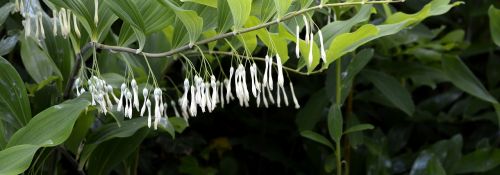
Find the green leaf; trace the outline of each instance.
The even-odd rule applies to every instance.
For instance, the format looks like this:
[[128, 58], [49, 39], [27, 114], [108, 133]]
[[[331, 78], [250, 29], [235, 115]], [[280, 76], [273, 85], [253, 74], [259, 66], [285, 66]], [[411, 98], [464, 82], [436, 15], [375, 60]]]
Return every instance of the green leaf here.
[[[0, 56], [0, 123], [0, 134], [1, 134], [0, 138], [4, 138], [7, 140], [0, 141], [0, 143], [5, 143], [15, 131], [27, 124], [31, 118], [31, 111], [29, 101], [24, 83], [14, 67], [6, 60]], [[0, 150], [6, 145], [0, 144]]]
[[343, 21], [338, 20], [328, 24], [324, 26], [321, 30], [324, 38], [325, 46], [329, 46], [334, 38], [339, 35], [350, 31], [353, 26], [361, 22], [367, 21], [369, 19], [371, 12], [372, 8], [372, 4], [366, 4], [361, 6], [361, 8], [354, 16], [347, 20]]
[[173, 10], [177, 18], [178, 19], [182, 22], [186, 29], [189, 34], [190, 45], [191, 44], [192, 46], [197, 40], [201, 34], [203, 29], [203, 19], [195, 12], [197, 11], [187, 10], [183, 9], [177, 6], [168, 0], [157, 0], [159, 1], [165, 6]]
[[32, 159], [39, 147], [40, 146], [23, 144], [24, 145], [19, 145], [8, 148], [4, 150], [0, 151], [0, 174], [8, 175], [11, 174], [20, 174], [24, 172], [30, 165]]
[[329, 101], [326, 97], [326, 94], [325, 89], [321, 89], [312, 94], [311, 97], [307, 102], [304, 107], [301, 108], [297, 114], [296, 119], [296, 123], [298, 127], [299, 131], [310, 130], [312, 130], [316, 124], [321, 118], [321, 116], [323, 112], [323, 110], [327, 105]]
[[138, 8], [135, 3], [129, 0], [108, 0], [104, 1], [117, 16], [125, 22], [131, 25], [133, 29], [139, 43], [139, 48], [136, 52], [141, 52], [144, 47], [146, 40], [146, 29], [145, 25], [144, 20]]
[[449, 57], [451, 56], [442, 58], [442, 67], [444, 72], [448, 77], [453, 84], [460, 89], [478, 98], [491, 103], [498, 103], [496, 99], [490, 94], [482, 84], [467, 67], [458, 57]]
[[423, 151], [415, 161], [411, 170], [410, 175], [431, 175], [429, 174], [436, 175], [446, 175], [446, 173], [440, 161], [436, 158], [434, 154], [426, 151]]
[[234, 30], [237, 31], [245, 24], [248, 19], [250, 15], [252, 4], [252, 0], [227, 0], [229, 7], [233, 17], [234, 26]]
[[490, 30], [492, 38], [495, 44], [500, 47], [500, 9], [495, 8], [493, 5], [491, 5], [488, 11], [489, 18], [490, 24]]
[[11, 147], [16, 145], [27, 144], [36, 145], [44, 147], [59, 145], [67, 139], [71, 133], [74, 124], [81, 112], [85, 110], [91, 103], [81, 97], [76, 99], [70, 100], [58, 105], [53, 106], [37, 114], [27, 125], [16, 132], [12, 137], [6, 147]]
[[187, 128], [188, 124], [185, 119], [177, 117], [169, 117], [168, 120], [169, 118], [169, 123], [172, 125], [176, 132], [181, 133]]
[[352, 33], [348, 33], [342, 34], [336, 37], [332, 42], [327, 52], [327, 61], [326, 65], [331, 63], [338, 58], [347, 53], [353, 51], [358, 47], [366, 43], [372, 39], [370, 38], [375, 38], [379, 32], [379, 28], [371, 24], [367, 24], [360, 27], [359, 29]]
[[217, 8], [218, 4], [217, 0], [181, 0], [181, 2], [191, 2], [200, 4], [215, 8]]
[[289, 8], [292, 3], [292, 1], [290, 0], [274, 0], [274, 3], [277, 10], [278, 19], [282, 18], [288, 11]]
[[5, 4], [0, 8], [0, 25], [1, 27], [9, 15], [14, 9], [15, 8], [15, 4], [11, 2], [9, 2]]
[[129, 120], [123, 121], [119, 127], [118, 123], [113, 123], [107, 124], [101, 127], [94, 133], [90, 136], [89, 135], [88, 144], [98, 144], [111, 139], [114, 138], [121, 138], [128, 137], [132, 135], [137, 131], [142, 128], [146, 126], [147, 126], [147, 119], [146, 117], [142, 117], [140, 118], [136, 118]]
[[361, 131], [374, 129], [374, 126], [370, 124], [359, 124], [354, 126], [353, 126], [349, 128], [345, 131], [344, 132], [343, 134], [348, 134], [353, 132], [357, 132]]
[[[73, 68], [75, 58], [75, 54], [72, 47], [71, 43], [69, 39], [65, 39], [62, 35], [54, 36], [52, 32], [45, 32], [45, 44], [46, 48], [45, 49], [50, 57], [53, 61], [60, 71], [64, 80], [62, 84], [66, 84], [66, 82], [69, 78], [71, 71]], [[44, 27], [46, 31], [52, 31], [53, 27], [52, 23], [52, 19], [45, 15], [43, 19], [44, 21]]]
[[336, 143], [340, 143], [343, 130], [343, 118], [341, 110], [339, 105], [337, 104], [332, 104], [328, 113], [328, 121], [327, 119], [328, 124], [328, 128], [330, 136]]
[[314, 141], [322, 144], [328, 147], [333, 150], [334, 150], [334, 148], [332, 144], [328, 139], [321, 135], [312, 131], [308, 130], [304, 131], [303, 130], [300, 134], [304, 137]]
[[6, 37], [1, 40], [0, 41], [0, 56], [6, 55], [12, 51], [16, 45], [18, 41], [18, 37], [17, 35], [14, 35]]
[[22, 37], [21, 40], [21, 57], [24, 65], [27, 71], [32, 78], [35, 82], [39, 83], [53, 75], [57, 76], [62, 77], [59, 70], [48, 54], [41, 49], [31, 37], [26, 38]]
[[476, 173], [485, 172], [490, 170], [500, 165], [500, 149], [488, 148], [482, 148], [484, 149], [479, 149], [471, 153], [464, 155], [461, 160], [459, 164], [459, 166], [457, 166], [457, 173]]
[[232, 18], [231, 17], [231, 13], [227, 0], [218, 0], [217, 13], [217, 32], [222, 33], [223, 33], [230, 29], [230, 28], [233, 24]]
[[139, 148], [139, 146], [149, 132], [149, 129], [145, 128], [140, 130], [132, 136], [124, 138], [116, 138], [105, 142], [98, 145], [89, 160], [88, 165], [88, 173], [96, 175], [103, 175], [110, 174], [110, 171], [116, 167], [119, 163], [123, 161]]
[[372, 82], [379, 91], [395, 106], [404, 111], [407, 115], [412, 116], [415, 111], [415, 106], [410, 93], [393, 77], [387, 74], [381, 72], [370, 70], [365, 70], [362, 75], [367, 79]]
[[443, 14], [447, 12], [453, 7], [457, 6], [464, 3], [462, 1], [458, 1], [451, 4], [449, 4], [451, 0], [434, 0], [424, 6], [420, 11], [414, 14], [408, 14], [401, 12], [395, 13], [387, 18], [386, 23], [390, 24], [395, 23], [399, 23], [403, 21], [410, 20], [412, 21], [406, 25], [409, 25], [407, 26], [417, 23], [430, 16], [435, 16]]

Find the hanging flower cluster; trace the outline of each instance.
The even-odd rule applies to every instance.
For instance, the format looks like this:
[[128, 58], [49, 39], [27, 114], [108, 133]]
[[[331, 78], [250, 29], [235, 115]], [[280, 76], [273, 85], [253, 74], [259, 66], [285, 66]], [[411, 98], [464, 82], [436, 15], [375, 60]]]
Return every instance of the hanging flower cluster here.
[[[307, 60], [308, 61], [308, 65], [311, 65], [313, 61], [313, 46], [314, 40], [313, 42], [314, 35], [312, 31], [314, 26], [308, 21], [306, 16], [304, 14], [303, 17], [303, 21], [305, 25], [305, 42], [309, 49]], [[320, 56], [322, 60], [326, 63], [327, 62], [326, 57], [326, 53], [324, 45], [323, 35], [321, 29], [318, 29], [317, 33], [320, 41]], [[297, 24], [296, 29], [296, 46], [295, 50], [296, 58], [300, 58], [300, 46], [299, 48], [300, 39], [299, 35], [300, 31], [300, 28]]]
[[[217, 106], [223, 107], [232, 101], [236, 100], [241, 107], [249, 107], [251, 98], [254, 97], [257, 108], [263, 106], [267, 108], [272, 104], [276, 104], [277, 107], [281, 107], [283, 102], [285, 106], [289, 106], [288, 93], [292, 94], [292, 98], [295, 108], [301, 108], [295, 95], [292, 82], [289, 83], [289, 93], [285, 88], [284, 82], [283, 67], [279, 55], [275, 55], [275, 64], [272, 57], [266, 55], [264, 73], [259, 75], [259, 71], [257, 66], [254, 62], [248, 70], [243, 64], [238, 64], [237, 68], [231, 67], [229, 70], [229, 76], [220, 82], [213, 74], [207, 80], [196, 74], [191, 81], [187, 77], [183, 83], [183, 92], [179, 99], [170, 101], [171, 107], [174, 111], [176, 116], [182, 116], [185, 120], [197, 116], [199, 111], [202, 113], [214, 111]], [[93, 76], [84, 83], [80, 78], [76, 79], [74, 86], [77, 97], [86, 92], [91, 94], [92, 103], [100, 112], [105, 113], [109, 112], [113, 109], [123, 113], [126, 118], [132, 118], [134, 109], [142, 116], [148, 116], [148, 126], [157, 129], [159, 122], [168, 122], [167, 110], [168, 106], [162, 90], [157, 87], [153, 89], [149, 89], [145, 86], [142, 90], [142, 104], [140, 103], [139, 94], [141, 92], [135, 79], [133, 79], [128, 83], [122, 83], [120, 89], [120, 94], [119, 99], [115, 94], [112, 86], [96, 76]], [[273, 62], [277, 69], [277, 79], [276, 86], [274, 86], [273, 75]], [[276, 93], [276, 98], [274, 98], [273, 93], [274, 88]], [[181, 113], [178, 112], [177, 107], [181, 109]]]
[[[19, 12], [24, 18], [22, 22], [25, 30], [25, 38], [30, 36], [35, 38], [41, 40], [45, 39], [45, 29], [43, 25], [43, 15], [42, 10], [34, 8], [33, 6], [28, 4], [26, 5], [24, 4], [24, 0], [15, 0], [15, 12]], [[52, 26], [52, 31], [54, 36], [58, 36], [58, 30], [65, 39], [72, 32], [72, 28], [78, 38], [82, 37], [79, 29], [78, 24], [77, 16], [73, 14], [71, 10], [63, 8], [58, 11], [56, 10], [52, 10], [52, 14], [53, 16], [51, 20]], [[97, 11], [96, 9], [95, 19], [97, 22]], [[97, 4], [98, 0], [95, 0], [97, 9]], [[29, 1], [30, 4], [34, 2]]]

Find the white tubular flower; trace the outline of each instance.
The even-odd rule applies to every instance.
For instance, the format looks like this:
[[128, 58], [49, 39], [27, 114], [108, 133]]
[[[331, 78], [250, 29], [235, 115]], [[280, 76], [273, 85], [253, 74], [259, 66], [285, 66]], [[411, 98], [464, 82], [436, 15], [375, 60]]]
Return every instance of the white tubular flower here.
[[15, 0], [15, 7], [14, 12], [19, 12], [20, 11], [20, 7], [19, 0]]
[[77, 96], [80, 96], [81, 94], [79, 90], [80, 86], [80, 78], [77, 78], [74, 83], [73, 86], [76, 90], [77, 92]]
[[217, 83], [214, 76], [212, 76], [211, 81], [211, 86], [212, 90], [211, 101], [212, 106], [211, 111], [213, 111], [216, 107], [217, 104], [219, 100], [218, 93], [218, 88]]
[[230, 75], [229, 80], [224, 80], [224, 82], [226, 85], [227, 92], [226, 97], [226, 101], [228, 102], [233, 99], [234, 99], [234, 97], [232, 93], [231, 85], [232, 79], [234, 73], [234, 69], [231, 65], [230, 71]]
[[308, 62], [309, 64], [307, 65], [311, 66], [313, 61], [313, 36], [311, 32], [310, 36], [311, 34], [310, 41], [310, 46], [309, 51]]
[[25, 37], [27, 37], [31, 35], [31, 18], [28, 14], [28, 17], [23, 20], [23, 22], [25, 30]]
[[293, 101], [295, 105], [295, 108], [298, 109], [300, 108], [300, 106], [297, 99], [295, 94], [293, 85], [291, 81], [289, 82], [290, 86], [290, 90], [292, 94]]
[[272, 105], [273, 104], [275, 103], [274, 98], [272, 95], [271, 89], [268, 87], [267, 89], [266, 87], [268, 94], [269, 101]]
[[71, 10], [67, 9], [69, 10], [66, 10], [66, 14], [65, 21], [66, 19], [65, 23], [65, 27], [67, 32], [67, 34], [71, 33]]
[[278, 82], [277, 80], [278, 88], [280, 87], [278, 86], [283, 86], [284, 82], [283, 72], [283, 68], [280, 56], [278, 55], [276, 55], [276, 59], [278, 70]]
[[138, 87], [137, 83], [135, 79], [134, 78], [131, 82], [131, 84], [133, 95], [133, 104], [137, 111], [139, 111], [140, 110], [138, 94]]
[[104, 88], [104, 96], [107, 103], [107, 107], [108, 105], [110, 109], [111, 109], [113, 105], [111, 100], [110, 99], [108, 92], [108, 89], [106, 88]]
[[231, 82], [227, 79], [226, 78], [223, 82], [225, 87], [226, 87], [226, 102], [229, 103], [231, 99], [234, 99], [234, 97], [231, 90]]
[[83, 88], [81, 88], [80, 91], [81, 94], [85, 93], [87, 91]]
[[318, 30], [318, 33], [320, 41], [321, 57], [324, 63], [326, 63], [326, 54], [324, 46], [324, 42], [322, 32], [321, 30]]
[[89, 89], [90, 94], [91, 92], [92, 103], [90, 104], [94, 105], [96, 104], [95, 101], [95, 96], [94, 98], [95, 94], [94, 96], [95, 92], [94, 94], [95, 90], [94, 91], [95, 87], [92, 81], [89, 79], [87, 82]]
[[196, 76], [195, 75], [196, 91], [196, 102], [197, 104], [201, 104], [202, 98], [202, 88], [201, 90], [202, 81], [200, 77]]
[[220, 96], [219, 96], [220, 98], [221, 108], [224, 108], [225, 103], [224, 98], [225, 100], [224, 95], [224, 84], [223, 82], [221, 83], [219, 82], [216, 84], [220, 86]]
[[148, 112], [148, 128], [152, 127], [151, 126], [151, 102], [148, 98], [146, 101], [146, 104]]
[[97, 27], [98, 23], [98, 18], [99, 20], [98, 15], [98, 8], [99, 10], [98, 4], [99, 6], [98, 0], [94, 0], [94, 22]]
[[210, 89], [210, 84], [207, 82], [205, 82], [205, 97], [207, 110], [210, 112], [212, 112], [213, 106], [212, 106], [213, 104], [211, 102], [212, 98], [211, 100]]
[[126, 99], [125, 116], [125, 117], [132, 118], [132, 97], [133, 99], [132, 94], [127, 88]]
[[243, 85], [242, 87], [244, 98], [245, 107], [249, 107], [249, 103], [250, 97], [247, 84], [246, 77], [246, 69], [242, 66], [241, 65], [242, 71], [242, 76], [241, 74], [243, 83], [242, 85]]
[[106, 102], [105, 104], [104, 98], [102, 94], [99, 94], [96, 98], [96, 100], [99, 105], [99, 109], [102, 113], [106, 114], [104, 113], [107, 113], [106, 106]]
[[303, 15], [303, 20], [305, 25], [306, 31], [306, 39], [305, 37], [306, 44], [311, 44], [308, 42], [310, 42], [309, 38], [310, 32], [310, 28], [309, 23], [305, 15]]
[[279, 87], [278, 92], [281, 88], [283, 95], [283, 100], [285, 104], [285, 106], [288, 106], [289, 105], [288, 100], [288, 99], [285, 89], [283, 85], [280, 85], [280, 89]]
[[40, 34], [42, 39], [45, 39], [45, 30], [43, 24], [43, 18], [42, 18], [43, 16], [41, 12], [38, 12], [38, 19], [40, 30]]
[[299, 39], [300, 29], [298, 25], [296, 27], [296, 46], [295, 50], [296, 58], [299, 59], [300, 57], [300, 37]]
[[187, 118], [188, 105], [188, 101], [187, 96], [190, 89], [189, 80], [186, 78], [184, 81], [184, 93], [179, 102], [181, 107], [182, 113], [185, 119], [186, 118]]
[[73, 23], [75, 32], [78, 38], [82, 37], [81, 36], [81, 35], [77, 22], [76, 15], [73, 15]]
[[63, 7], [59, 12], [58, 17], [59, 15], [58, 19], [59, 17], [59, 23], [61, 27], [61, 32], [63, 37], [66, 38], [68, 32], [66, 31], [65, 24], [64, 24], [66, 20], [65, 21], [66, 15], [65, 16], [66, 12], [66, 11]]
[[126, 88], [127, 88], [125, 83], [122, 83], [121, 88], [121, 93], [120, 98], [118, 102], [118, 104], [117, 111], [121, 111], [123, 107], [123, 99], [126, 94]]
[[277, 103], [277, 107], [280, 108], [281, 106], [280, 90], [280, 86], [278, 86], [277, 91], [277, 98], [276, 99]]
[[261, 89], [259, 94], [262, 94], [262, 100], [264, 104], [265, 107], [268, 108], [268, 103], [266, 97], [265, 92], [264, 88], [265, 90], [265, 86], [261, 86]]
[[146, 103], [148, 99], [147, 97], [148, 97], [149, 92], [147, 88], [144, 88], [142, 94], [143, 92], [144, 102], [140, 112], [140, 116], [143, 116], [145, 112], [146, 108]]
[[255, 62], [250, 68], [251, 81], [252, 85], [251, 83], [252, 87], [251, 87], [252, 89], [251, 90], [254, 97], [258, 96], [257, 95], [256, 86], [255, 80], [256, 72], [254, 69]]
[[266, 54], [265, 61], [265, 68], [263, 77], [262, 86], [267, 87], [268, 85], [268, 76], [269, 66], [268, 61], [269, 63], [269, 58]]
[[272, 73], [272, 66], [273, 60], [272, 62], [272, 57], [269, 57], [270, 62], [269, 60], [268, 65], [269, 66], [268, 73], [268, 87], [271, 89], [269, 90], [273, 90], [274, 86], [273, 84], [274, 84]]
[[256, 88], [258, 88], [258, 90], [256, 100], [257, 107], [260, 107], [260, 99], [261, 93], [260, 86]]
[[57, 22], [58, 22], [57, 19], [58, 14], [56, 10], [52, 10], [52, 15], [53, 15], [52, 19], [53, 27], [53, 35], [56, 36], [57, 36], [58, 27]]
[[106, 86], [108, 93], [110, 93], [111, 94], [116, 104], [117, 103], [119, 102], [119, 100], [116, 96], [113, 91], [113, 87], [111, 85], [107, 85], [107, 88]]
[[161, 116], [161, 113], [160, 108], [162, 104], [161, 99], [162, 92], [161, 91], [159, 88], [155, 88], [154, 92], [155, 106], [155, 113], [154, 128], [156, 131], [157, 127], [157, 126]]
[[200, 86], [200, 93], [201, 99], [199, 105], [202, 111], [203, 114], [205, 112], [206, 102], [207, 102], [205, 91], [206, 93], [205, 88], [205, 83], [202, 82]]
[[197, 108], [195, 98], [195, 87], [193, 86], [192, 85], [190, 89], [191, 91], [191, 97], [190, 112], [191, 116], [196, 116], [197, 114]]
[[[176, 117], [181, 117], [181, 116], [177, 109], [177, 105], [176, 105], [175, 101], [171, 100], [170, 103], [173, 109], [174, 109], [174, 113]], [[167, 108], [167, 104], [165, 102], [165, 109]], [[166, 110], [165, 111], [166, 114]]]

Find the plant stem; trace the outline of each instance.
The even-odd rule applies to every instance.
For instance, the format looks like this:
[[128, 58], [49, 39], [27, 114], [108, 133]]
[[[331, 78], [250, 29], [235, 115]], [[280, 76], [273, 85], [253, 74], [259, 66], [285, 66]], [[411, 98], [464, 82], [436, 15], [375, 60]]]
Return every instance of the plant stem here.
[[90, 49], [92, 45], [91, 43], [87, 43], [81, 50], [80, 52], [75, 55], [75, 62], [72, 69], [68, 80], [65, 87], [63, 95], [63, 99], [68, 99], [74, 83], [76, 79], [76, 76], [80, 70], [84, 53], [85, 53]]
[[336, 158], [337, 174], [338, 175], [342, 175], [342, 170], [341, 155], [341, 147], [340, 142], [337, 142], [336, 144], [336, 148], [335, 152]]
[[[342, 71], [341, 58], [337, 59], [336, 62], [336, 104], [340, 106], [342, 98], [342, 77], [341, 73]], [[336, 154], [337, 174], [338, 175], [342, 175], [342, 171], [341, 154], [341, 146], [340, 139], [335, 143], [336, 145], [336, 151], [335, 149]]]

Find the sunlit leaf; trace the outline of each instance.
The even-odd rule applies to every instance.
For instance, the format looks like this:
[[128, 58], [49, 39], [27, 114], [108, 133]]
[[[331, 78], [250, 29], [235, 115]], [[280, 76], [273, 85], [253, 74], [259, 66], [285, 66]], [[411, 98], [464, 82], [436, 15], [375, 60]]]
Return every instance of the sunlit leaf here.
[[227, 0], [229, 7], [233, 17], [234, 26], [234, 30], [239, 30], [245, 24], [248, 19], [249, 18], [252, 6], [252, 0]]

